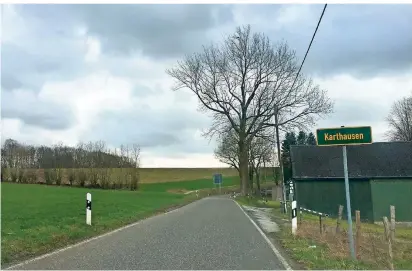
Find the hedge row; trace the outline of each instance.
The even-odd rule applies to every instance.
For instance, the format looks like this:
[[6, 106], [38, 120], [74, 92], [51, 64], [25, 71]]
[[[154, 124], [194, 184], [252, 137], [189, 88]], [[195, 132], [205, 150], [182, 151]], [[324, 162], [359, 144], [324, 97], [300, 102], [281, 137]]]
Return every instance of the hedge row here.
[[36, 184], [59, 185], [67, 185], [71, 186], [108, 189], [124, 189], [137, 190], [140, 178], [140, 173], [138, 168], [95, 168], [61, 169], [57, 168], [53, 169], [31, 169], [9, 168], [2, 168], [2, 181], [5, 181], [17, 183]]

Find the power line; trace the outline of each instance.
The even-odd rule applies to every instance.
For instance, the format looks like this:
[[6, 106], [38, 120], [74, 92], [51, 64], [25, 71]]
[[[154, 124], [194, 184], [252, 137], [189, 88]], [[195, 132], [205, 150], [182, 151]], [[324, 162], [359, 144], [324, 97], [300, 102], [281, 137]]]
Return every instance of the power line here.
[[327, 4], [325, 4], [322, 12], [313, 35], [307, 50], [303, 60], [300, 66], [297, 74], [291, 88], [291, 90], [294, 86], [302, 68], [307, 56], [312, 44], [315, 37], [318, 29], [321, 22], [327, 6]]

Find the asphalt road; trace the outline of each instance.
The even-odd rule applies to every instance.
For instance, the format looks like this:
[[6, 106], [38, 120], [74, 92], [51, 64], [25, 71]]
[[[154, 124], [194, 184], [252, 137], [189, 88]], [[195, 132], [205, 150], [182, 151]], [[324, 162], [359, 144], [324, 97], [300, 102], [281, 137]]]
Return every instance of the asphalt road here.
[[133, 226], [42, 258], [15, 267], [12, 269], [40, 269], [44, 270], [57, 269], [71, 270], [75, 269], [90, 270], [108, 270], [119, 269], [123, 270], [138, 269], [151, 270], [155, 269], [194, 270], [264, 270], [285, 269], [265, 239], [235, 202], [226, 198], [206, 198], [171, 212], [144, 220]]

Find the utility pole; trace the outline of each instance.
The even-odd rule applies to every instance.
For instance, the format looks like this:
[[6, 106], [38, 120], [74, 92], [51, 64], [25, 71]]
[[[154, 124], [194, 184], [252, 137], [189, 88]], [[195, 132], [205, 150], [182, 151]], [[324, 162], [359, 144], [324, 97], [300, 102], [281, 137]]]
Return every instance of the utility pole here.
[[278, 124], [278, 110], [276, 106], [275, 108], [275, 129], [276, 137], [277, 153], [279, 165], [280, 174], [280, 178], [282, 191], [282, 205], [284, 213], [287, 213], [286, 202], [286, 192], [284, 186], [283, 166], [283, 164], [281, 160], [280, 143], [279, 129]]

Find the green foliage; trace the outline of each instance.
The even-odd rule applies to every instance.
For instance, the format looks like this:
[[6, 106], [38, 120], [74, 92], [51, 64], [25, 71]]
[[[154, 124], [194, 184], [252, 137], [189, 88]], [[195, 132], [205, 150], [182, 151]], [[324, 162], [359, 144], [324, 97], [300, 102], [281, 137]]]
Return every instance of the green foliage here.
[[282, 143], [282, 158], [284, 177], [285, 182], [286, 182], [291, 178], [292, 174], [291, 161], [290, 150], [290, 146], [295, 145], [316, 145], [316, 139], [313, 133], [311, 131], [308, 135], [307, 133], [303, 131], [299, 131], [297, 138], [295, 132], [291, 131], [293, 132], [288, 132], [286, 133], [285, 138]]
[[310, 132], [307, 137], [306, 141], [306, 145], [316, 145], [316, 140], [315, 135], [311, 132]]
[[47, 185], [52, 185], [54, 181], [53, 174], [52, 170], [48, 169], [45, 169], [44, 172], [44, 178]]
[[305, 132], [303, 131], [299, 131], [297, 139], [297, 145], [306, 145], [307, 140], [307, 136]]

